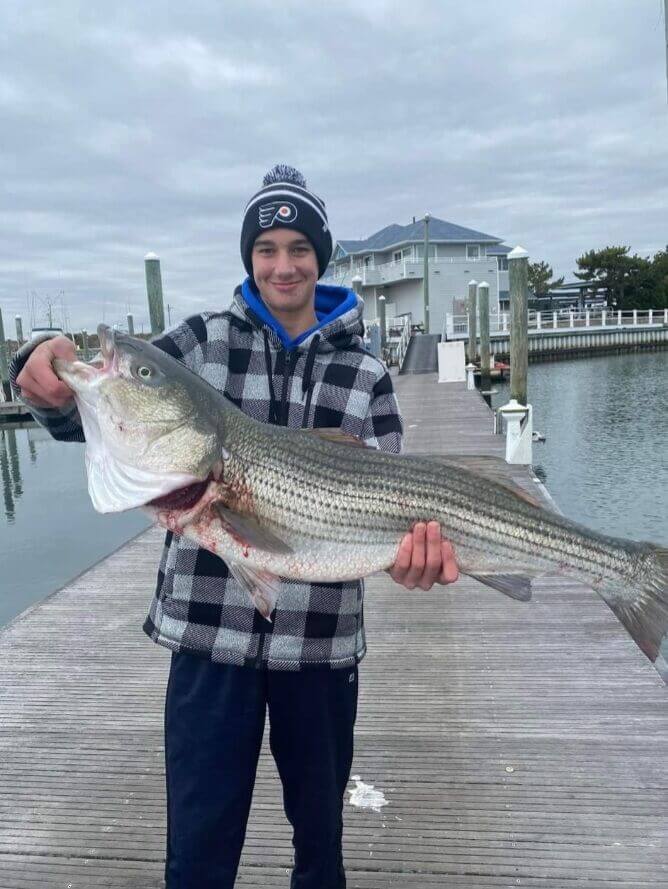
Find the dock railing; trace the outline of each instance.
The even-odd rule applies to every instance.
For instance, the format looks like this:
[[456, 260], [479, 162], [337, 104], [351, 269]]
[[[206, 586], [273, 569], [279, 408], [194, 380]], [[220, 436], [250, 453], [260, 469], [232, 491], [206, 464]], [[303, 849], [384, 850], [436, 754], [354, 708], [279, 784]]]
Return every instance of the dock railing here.
[[[397, 364], [401, 366], [410, 340], [412, 329], [412, 315], [409, 313], [405, 315], [386, 318], [387, 343], [385, 353], [382, 357], [388, 365]], [[374, 325], [380, 325], [380, 319], [370, 319], [365, 322], [365, 334]]]
[[[551, 312], [528, 311], [528, 333], [548, 332], [552, 330], [600, 329], [629, 328], [637, 327], [652, 328], [668, 327], [668, 309], [655, 309], [622, 311], [598, 308], [589, 310], [559, 310]], [[468, 315], [447, 313], [445, 319], [443, 329], [443, 339], [465, 339], [468, 335]], [[510, 312], [490, 314], [490, 335], [508, 334], [510, 329]]]

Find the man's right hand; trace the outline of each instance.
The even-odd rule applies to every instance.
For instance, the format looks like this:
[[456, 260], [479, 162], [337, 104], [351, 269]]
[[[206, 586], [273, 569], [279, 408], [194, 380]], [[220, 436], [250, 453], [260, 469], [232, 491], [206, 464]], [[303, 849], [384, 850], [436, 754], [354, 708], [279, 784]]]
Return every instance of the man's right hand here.
[[55, 375], [52, 364], [55, 357], [71, 361], [76, 360], [76, 350], [71, 340], [63, 336], [50, 339], [39, 345], [34, 349], [16, 380], [23, 396], [38, 407], [62, 408], [69, 404], [74, 396], [72, 390]]

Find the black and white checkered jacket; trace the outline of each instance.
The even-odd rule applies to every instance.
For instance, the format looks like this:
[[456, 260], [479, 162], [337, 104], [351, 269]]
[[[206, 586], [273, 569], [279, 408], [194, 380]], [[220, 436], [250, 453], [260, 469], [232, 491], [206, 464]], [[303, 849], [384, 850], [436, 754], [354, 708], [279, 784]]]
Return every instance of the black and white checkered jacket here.
[[[355, 307], [312, 334], [291, 351], [285, 351], [277, 335], [252, 312], [238, 289], [228, 310], [192, 316], [153, 342], [181, 361], [221, 391], [242, 410], [259, 421], [298, 427], [336, 427], [384, 450], [398, 453], [401, 447], [402, 425], [391, 381], [384, 365], [362, 347], [362, 302], [358, 298]], [[323, 584], [284, 581], [271, 624], [252, 607], [246, 591], [231, 576], [224, 561], [189, 540], [167, 533], [158, 573], [157, 588], [143, 629], [154, 641], [175, 651], [188, 652], [224, 663], [274, 669], [341, 668], [355, 664], [364, 656], [366, 647], [363, 617], [363, 583], [359, 581]], [[81, 441], [83, 437], [76, 411], [64, 417], [59, 411], [35, 411], [35, 415], [57, 439]]]

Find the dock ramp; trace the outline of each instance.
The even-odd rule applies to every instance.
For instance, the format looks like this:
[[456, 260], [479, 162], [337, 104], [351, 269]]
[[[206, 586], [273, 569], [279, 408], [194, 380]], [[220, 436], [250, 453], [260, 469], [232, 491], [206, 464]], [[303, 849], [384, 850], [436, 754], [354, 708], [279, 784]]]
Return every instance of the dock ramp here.
[[413, 334], [411, 338], [399, 372], [401, 374], [420, 374], [436, 372], [438, 368], [437, 359], [437, 345], [441, 339], [441, 334]]

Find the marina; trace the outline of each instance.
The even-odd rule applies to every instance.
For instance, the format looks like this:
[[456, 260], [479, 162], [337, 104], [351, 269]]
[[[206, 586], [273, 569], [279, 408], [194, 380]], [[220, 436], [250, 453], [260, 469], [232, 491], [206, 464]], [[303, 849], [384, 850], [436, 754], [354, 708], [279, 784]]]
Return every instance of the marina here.
[[[359, 889], [438, 886], [561, 889], [565, 885], [615, 889], [661, 886], [668, 880], [667, 711], [665, 684], [596, 594], [567, 578], [539, 580], [532, 603], [513, 602], [465, 577], [453, 588], [407, 592], [383, 574], [368, 579], [366, 603], [369, 654], [362, 665], [355, 762], [345, 808], [345, 852], [349, 886]], [[156, 889], [162, 885], [164, 814], [162, 704], [169, 654], [151, 644], [141, 633], [163, 534], [152, 528], [18, 618], [3, 630], [0, 654], [5, 679], [0, 706], [1, 781], [0, 886], [12, 889], [118, 887]], [[438, 385], [434, 374], [398, 376], [395, 381], [406, 424], [406, 446], [410, 453], [458, 453], [503, 455], [503, 438], [492, 433], [491, 413], [478, 393], [461, 384]], [[291, 858], [290, 832], [282, 812], [280, 787], [271, 755], [264, 746], [238, 886], [284, 887]], [[383, 795], [387, 803], [377, 811], [349, 803], [361, 781]], [[510, 465], [507, 472], [536, 496], [547, 496], [528, 468]]]

